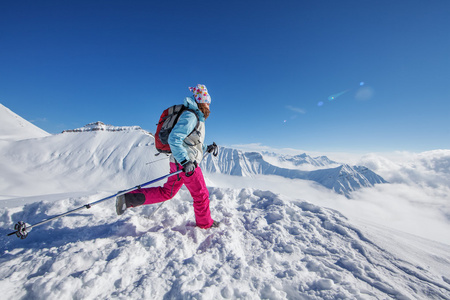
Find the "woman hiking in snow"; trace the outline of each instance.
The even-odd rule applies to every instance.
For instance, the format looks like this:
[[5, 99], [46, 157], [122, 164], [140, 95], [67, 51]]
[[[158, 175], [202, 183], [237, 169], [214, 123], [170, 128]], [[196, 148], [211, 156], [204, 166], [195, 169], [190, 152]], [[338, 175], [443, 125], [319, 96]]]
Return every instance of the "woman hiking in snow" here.
[[170, 157], [170, 172], [172, 173], [182, 169], [183, 173], [169, 177], [166, 183], [161, 187], [142, 188], [117, 197], [116, 206], [117, 215], [123, 214], [126, 209], [134, 207], [162, 202], [173, 198], [180, 189], [184, 183], [193, 198], [193, 203], [196, 221], [197, 226], [204, 229], [218, 226], [219, 222], [214, 221], [211, 217], [209, 202], [209, 195], [202, 172], [198, 164], [202, 161], [204, 152], [211, 152], [215, 151], [217, 146], [214, 144], [207, 147], [204, 145], [205, 131], [205, 120], [209, 117], [211, 98], [205, 86], [199, 84], [195, 87], [190, 87], [189, 90], [193, 92], [193, 96], [184, 98], [184, 103], [185, 109], [174, 126], [169, 136], [168, 141], [172, 155]]

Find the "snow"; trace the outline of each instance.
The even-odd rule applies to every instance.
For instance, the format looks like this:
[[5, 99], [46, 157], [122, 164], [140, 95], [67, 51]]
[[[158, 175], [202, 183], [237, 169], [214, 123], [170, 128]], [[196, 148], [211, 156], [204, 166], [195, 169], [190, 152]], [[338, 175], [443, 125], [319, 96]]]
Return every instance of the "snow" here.
[[337, 167], [343, 164], [330, 160], [327, 156], [311, 157], [305, 153], [297, 155], [282, 155], [272, 152], [266, 151], [262, 151], [263, 159], [271, 164], [279, 167], [288, 169], [297, 168], [301, 170], [308, 171], [333, 167]]
[[0, 135], [0, 141], [14, 141], [23, 139], [34, 138], [48, 136], [50, 135], [48, 133], [22, 118], [0, 103], [0, 114], [1, 118]]
[[[219, 228], [205, 230], [195, 227], [191, 196], [184, 188], [171, 200], [159, 205], [144, 206], [128, 210], [121, 216], [116, 216], [113, 199], [32, 229], [25, 240], [8, 235], [18, 220], [33, 224], [108, 196], [117, 192], [168, 173], [168, 163], [163, 156], [154, 156], [153, 136], [138, 127], [119, 127], [95, 123], [76, 131], [53, 135], [41, 135], [19, 126], [25, 139], [11, 139], [0, 144], [1, 171], [0, 194], [0, 287], [3, 299], [450, 299], [450, 245], [445, 236], [429, 238], [393, 228], [390, 223], [365, 216], [371, 214], [385, 217], [383, 197], [399, 201], [398, 211], [411, 212], [410, 202], [390, 190], [400, 187], [406, 192], [406, 174], [414, 174], [417, 179], [423, 170], [434, 176], [440, 185], [431, 191], [425, 180], [412, 187], [414, 192], [421, 186], [424, 203], [429, 195], [442, 191], [448, 171], [445, 167], [446, 152], [435, 152], [416, 157], [415, 164], [400, 165], [374, 156], [365, 158], [368, 167], [386, 177], [387, 165], [398, 167], [400, 175], [387, 177], [388, 182], [397, 177], [396, 183], [371, 185], [355, 190], [348, 199], [316, 181], [255, 173], [239, 176], [220, 173], [205, 173], [210, 194], [213, 219], [223, 222]], [[319, 165], [317, 171], [348, 167]], [[442, 194], [439, 204], [448, 209], [448, 198]], [[280, 168], [287, 168], [293, 157], [285, 157]], [[368, 211], [375, 206], [374, 195], [383, 204], [376, 209]], [[448, 226], [448, 219], [436, 224], [436, 228]], [[427, 202], [426, 206], [430, 211], [436, 204]], [[249, 158], [248, 154], [240, 152], [238, 156]], [[430, 216], [438, 220], [436, 211]], [[257, 167], [254, 160], [248, 166]], [[271, 155], [273, 164], [278, 158]]]

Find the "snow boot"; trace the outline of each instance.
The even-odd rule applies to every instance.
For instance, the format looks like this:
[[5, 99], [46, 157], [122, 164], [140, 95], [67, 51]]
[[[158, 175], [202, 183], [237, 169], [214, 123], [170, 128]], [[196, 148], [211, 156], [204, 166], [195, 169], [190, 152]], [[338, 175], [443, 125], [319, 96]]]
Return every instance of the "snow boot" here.
[[220, 226], [220, 222], [216, 221], [214, 221], [210, 228], [216, 228]]
[[126, 204], [125, 195], [121, 195], [116, 197], [116, 209], [117, 215], [122, 215], [125, 211], [127, 208]]
[[131, 207], [135, 207], [143, 205], [145, 201], [145, 195], [141, 193], [128, 193], [130, 194], [121, 195], [117, 197], [116, 198], [116, 211], [118, 215], [122, 215], [125, 211], [127, 209]]

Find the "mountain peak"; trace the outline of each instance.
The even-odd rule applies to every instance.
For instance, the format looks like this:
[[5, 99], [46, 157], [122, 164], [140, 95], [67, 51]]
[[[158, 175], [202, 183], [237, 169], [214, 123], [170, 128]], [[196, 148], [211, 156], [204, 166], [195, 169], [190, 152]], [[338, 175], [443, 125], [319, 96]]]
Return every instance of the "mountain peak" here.
[[33, 138], [38, 138], [43, 137], [51, 135], [30, 122], [24, 119], [0, 103], [0, 118], [1, 122], [0, 131], [0, 140], [16, 141], [21, 140]]

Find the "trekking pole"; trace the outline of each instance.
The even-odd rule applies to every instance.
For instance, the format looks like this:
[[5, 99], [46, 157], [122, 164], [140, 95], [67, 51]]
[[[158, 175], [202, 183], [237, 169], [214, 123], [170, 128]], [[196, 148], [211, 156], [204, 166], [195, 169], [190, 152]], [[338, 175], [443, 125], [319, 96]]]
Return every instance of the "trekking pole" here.
[[159, 161], [165, 160], [169, 158], [169, 156], [167, 156], [167, 157], [153, 161], [146, 163], [146, 165], [149, 165], [155, 163]]
[[16, 234], [20, 239], [25, 239], [27, 236], [30, 229], [44, 224], [56, 219], [60, 218], [86, 208], [87, 209], [104, 201], [108, 200], [135, 190], [140, 189], [145, 186], [149, 185], [164, 179], [178, 174], [184, 171], [179, 169], [178, 171], [171, 173], [165, 175], [155, 179], [134, 187], [123, 191], [118, 192], [115, 194], [85, 205], [67, 212], [42, 221], [38, 223], [31, 225], [27, 226], [26, 222], [20, 221], [15, 224], [14, 230], [17, 230], [6, 235], [9, 236]]

